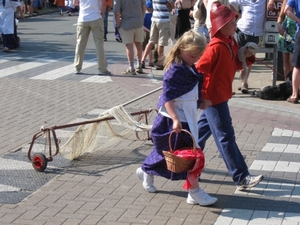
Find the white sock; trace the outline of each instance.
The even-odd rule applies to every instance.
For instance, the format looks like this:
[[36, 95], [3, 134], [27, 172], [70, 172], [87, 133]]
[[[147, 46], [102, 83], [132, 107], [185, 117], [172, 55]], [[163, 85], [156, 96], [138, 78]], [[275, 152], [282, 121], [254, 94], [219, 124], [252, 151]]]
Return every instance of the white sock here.
[[197, 189], [189, 189], [189, 193], [192, 194], [194, 194], [198, 192], [199, 190], [199, 188], [195, 188]]

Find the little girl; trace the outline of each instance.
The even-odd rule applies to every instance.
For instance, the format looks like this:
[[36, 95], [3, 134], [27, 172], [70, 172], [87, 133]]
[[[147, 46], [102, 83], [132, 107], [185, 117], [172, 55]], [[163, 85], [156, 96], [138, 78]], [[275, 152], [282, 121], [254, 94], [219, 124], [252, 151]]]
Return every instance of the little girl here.
[[[210, 101], [200, 102], [201, 96], [201, 91], [203, 79], [203, 75], [197, 72], [194, 64], [202, 54], [206, 46], [206, 41], [205, 37], [192, 30], [190, 30], [182, 35], [178, 40], [165, 60], [165, 71], [163, 83], [163, 90], [158, 103], [159, 112], [154, 122], [152, 130], [152, 139], [154, 146], [152, 152], [148, 155], [143, 164], [136, 172], [138, 176], [143, 182], [144, 189], [149, 192], [156, 192], [156, 188], [153, 184], [154, 181], [153, 176], [161, 176], [171, 180], [182, 180], [187, 178], [188, 172], [174, 173], [167, 169], [166, 162], [162, 151], [170, 149], [168, 140], [170, 134], [174, 129], [177, 134], [177, 142], [173, 149], [179, 149], [183, 147], [192, 146], [191, 137], [186, 133], [181, 131], [182, 128], [190, 131], [195, 139], [198, 140], [197, 121], [197, 107], [204, 109], [210, 105]], [[187, 203], [192, 204], [198, 204], [202, 206], [207, 206], [215, 203], [218, 198], [212, 197], [199, 188], [198, 179], [194, 179], [189, 189]], [[172, 135], [173, 143], [176, 135]]]

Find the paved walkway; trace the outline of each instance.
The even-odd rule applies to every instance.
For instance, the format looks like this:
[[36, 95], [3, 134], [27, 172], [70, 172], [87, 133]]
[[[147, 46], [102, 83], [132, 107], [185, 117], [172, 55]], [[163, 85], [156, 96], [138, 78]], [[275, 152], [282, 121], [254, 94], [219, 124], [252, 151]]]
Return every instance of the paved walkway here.
[[[295, 105], [282, 101], [266, 101], [239, 93], [237, 89], [239, 82], [237, 73], [233, 86], [236, 94], [229, 102], [237, 141], [252, 174], [263, 174], [265, 178], [258, 186], [248, 191], [241, 192], [237, 191], [218, 152], [213, 140], [209, 139], [205, 150], [206, 166], [201, 177], [200, 186], [207, 192], [220, 199], [214, 206], [208, 207], [193, 206], [186, 203], [187, 193], [182, 189], [183, 181], [169, 181], [159, 177], [155, 177], [155, 185], [159, 192], [151, 194], [144, 191], [141, 183], [135, 174], [135, 170], [140, 166], [146, 156], [152, 150], [152, 142], [145, 141], [116, 140], [108, 145], [102, 146], [96, 151], [78, 159], [70, 162], [59, 155], [54, 157], [53, 162], [49, 162], [46, 171], [42, 173], [34, 171], [26, 156], [29, 145], [25, 145], [17, 151], [3, 155], [0, 161], [5, 162], [8, 169], [2, 169], [5, 179], [4, 183], [9, 184], [13, 179], [15, 186], [5, 186], [7, 199], [1, 199], [5, 203], [0, 204], [0, 224], [60, 225], [91, 224], [149, 224], [153, 225], [166, 224], [198, 224], [205, 225], [218, 224], [222, 225], [249, 224], [300, 225], [299, 207], [300, 199], [299, 175], [300, 165], [300, 116], [299, 105]], [[110, 70], [114, 73], [105, 84], [107, 88], [106, 95], [101, 98], [116, 98], [119, 104], [126, 102], [126, 94], [124, 90], [128, 90], [128, 97], [134, 96], [129, 90], [134, 88], [137, 93], [145, 93], [160, 86], [162, 75], [160, 71], [145, 69], [145, 75], [150, 79], [138, 80], [139, 76], [123, 78], [121, 71], [125, 66], [115, 62], [110, 64]], [[249, 82], [251, 90], [258, 89], [263, 86], [272, 84], [270, 68], [258, 63], [254, 66]], [[159, 92], [156, 92], [125, 107], [129, 111], [136, 111], [156, 104]], [[106, 108], [96, 107], [72, 122], [93, 118]], [[31, 185], [19, 187], [17, 183], [26, 178], [31, 180]], [[82, 82], [80, 87], [89, 88], [96, 88], [92, 84], [85, 86]], [[41, 78], [29, 78], [39, 83]], [[265, 61], [270, 65], [272, 61]], [[52, 85], [56, 84], [53, 80]], [[30, 191], [35, 188], [34, 192]]]

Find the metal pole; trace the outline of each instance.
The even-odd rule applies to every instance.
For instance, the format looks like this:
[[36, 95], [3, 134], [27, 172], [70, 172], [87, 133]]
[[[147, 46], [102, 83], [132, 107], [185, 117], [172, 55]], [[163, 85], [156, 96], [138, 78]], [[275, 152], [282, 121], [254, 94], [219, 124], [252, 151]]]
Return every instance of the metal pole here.
[[121, 105], [124, 106], [129, 105], [130, 104], [149, 95], [150, 95], [162, 89], [162, 87], [160, 87], [147, 93], [131, 100]]
[[275, 86], [276, 86], [277, 76], [277, 59], [278, 55], [277, 46], [275, 43], [274, 48], [273, 56], [274, 54], [273, 63], [273, 78], [272, 85]]

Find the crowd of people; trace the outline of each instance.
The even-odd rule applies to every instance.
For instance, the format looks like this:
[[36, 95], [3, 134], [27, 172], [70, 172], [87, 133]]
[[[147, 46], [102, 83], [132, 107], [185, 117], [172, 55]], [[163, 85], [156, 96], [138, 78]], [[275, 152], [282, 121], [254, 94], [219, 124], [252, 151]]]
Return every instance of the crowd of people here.
[[24, 21], [25, 17], [28, 16], [30, 17], [38, 15], [40, 13], [38, 11], [44, 8], [50, 8], [52, 7], [59, 8], [61, 16], [66, 11], [71, 17], [74, 12], [78, 11], [78, 0], [72, 1], [74, 0], [56, 0], [51, 3], [50, 1], [48, 2], [40, 0], [0, 0], [0, 32], [1, 36], [0, 38], [0, 42], [3, 46], [3, 52], [9, 52], [14, 49], [17, 49], [20, 45], [20, 38], [17, 31], [17, 25], [20, 20]]

